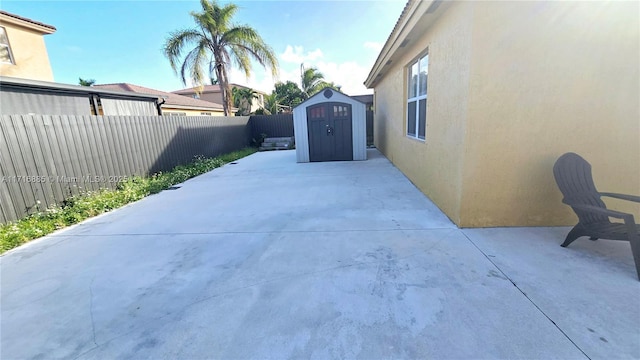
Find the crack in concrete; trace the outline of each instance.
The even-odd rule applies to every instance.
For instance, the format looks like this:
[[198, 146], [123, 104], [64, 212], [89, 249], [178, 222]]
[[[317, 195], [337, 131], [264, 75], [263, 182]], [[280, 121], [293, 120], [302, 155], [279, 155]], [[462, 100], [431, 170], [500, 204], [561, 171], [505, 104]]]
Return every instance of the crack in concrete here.
[[98, 346], [96, 339], [95, 325], [93, 311], [93, 296], [92, 287], [94, 280], [95, 282], [95, 277], [93, 277], [90, 284], [89, 288], [90, 296], [90, 314], [92, 330], [93, 339], [93, 343], [97, 346]]
[[231, 231], [197, 232], [164, 233], [127, 233], [99, 234], [89, 235], [85, 233], [81, 234], [70, 234], [66, 235], [62, 234], [53, 236], [49, 235], [51, 237], [96, 237], [119, 236], [164, 236], [197, 235], [217, 235], [240, 234], [270, 234], [293, 233], [330, 233], [353, 232], [384, 232], [407, 231], [424, 231], [447, 230], [458, 230], [451, 227], [444, 227], [442, 228], [400, 228], [378, 229], [356, 229], [334, 230], [289, 230], [267, 231]]
[[515, 281], [504, 272], [479, 246], [477, 246], [465, 232], [461, 230], [460, 232], [464, 235], [467, 239], [504, 277], [507, 280], [536, 308], [543, 316], [549, 320], [558, 331], [580, 351], [587, 359], [591, 360], [591, 358], [565, 333], [556, 322], [539, 307], [522, 289], [517, 285]]

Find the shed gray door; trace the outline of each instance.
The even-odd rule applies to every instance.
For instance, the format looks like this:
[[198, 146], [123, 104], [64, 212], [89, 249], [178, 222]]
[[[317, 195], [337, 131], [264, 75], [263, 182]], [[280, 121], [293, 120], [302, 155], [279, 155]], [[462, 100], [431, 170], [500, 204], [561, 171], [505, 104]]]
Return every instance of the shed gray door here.
[[310, 161], [324, 161], [353, 160], [352, 119], [351, 104], [332, 102], [328, 102], [314, 105], [307, 108], [307, 118]]

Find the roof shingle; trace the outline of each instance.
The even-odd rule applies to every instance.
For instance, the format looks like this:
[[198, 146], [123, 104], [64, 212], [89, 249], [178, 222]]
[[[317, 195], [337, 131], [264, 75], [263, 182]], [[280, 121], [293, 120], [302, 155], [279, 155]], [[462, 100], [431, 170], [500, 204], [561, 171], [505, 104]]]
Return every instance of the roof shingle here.
[[54, 26], [50, 25], [40, 22], [27, 18], [1, 10], [0, 9], [0, 14], [23, 21], [27, 22], [47, 28], [51, 29], [52, 30], [57, 30]]
[[157, 95], [160, 98], [165, 98], [165, 105], [182, 106], [203, 108], [207, 108], [220, 111], [223, 109], [222, 105], [216, 103], [193, 98], [176, 94], [148, 88], [127, 83], [116, 83], [112, 84], [108, 84], [94, 85], [94, 87], [115, 90], [119, 90], [132, 92]]

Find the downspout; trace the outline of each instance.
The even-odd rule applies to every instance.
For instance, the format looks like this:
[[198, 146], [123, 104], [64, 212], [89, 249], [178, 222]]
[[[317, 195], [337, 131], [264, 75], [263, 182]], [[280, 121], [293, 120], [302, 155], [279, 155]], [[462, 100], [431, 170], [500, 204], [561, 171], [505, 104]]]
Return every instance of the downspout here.
[[156, 102], [155, 100], [157, 111], [159, 116], [162, 116], [162, 112], [161, 105], [162, 105], [166, 102], [166, 98], [163, 97], [161, 102], [156, 99]]

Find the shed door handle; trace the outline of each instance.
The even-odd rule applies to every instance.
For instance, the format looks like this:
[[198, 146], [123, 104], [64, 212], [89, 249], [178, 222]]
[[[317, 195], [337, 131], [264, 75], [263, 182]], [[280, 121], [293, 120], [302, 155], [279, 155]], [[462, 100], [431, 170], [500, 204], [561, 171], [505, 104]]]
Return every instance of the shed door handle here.
[[327, 136], [331, 135], [331, 136], [335, 135], [333, 133], [333, 128], [328, 125], [326, 125]]

